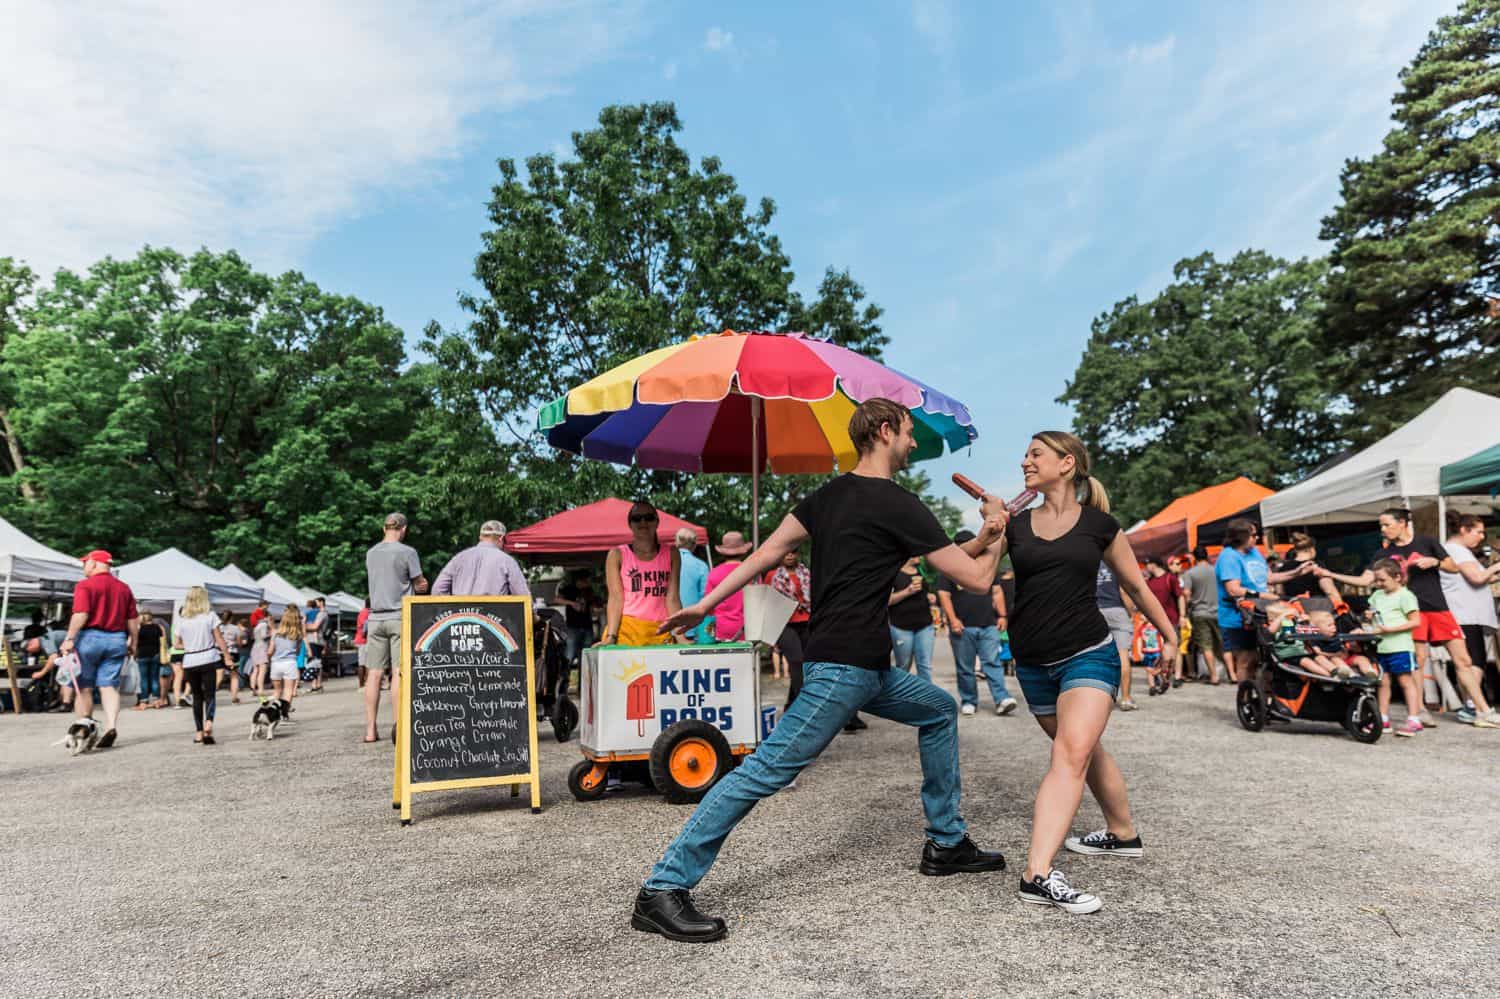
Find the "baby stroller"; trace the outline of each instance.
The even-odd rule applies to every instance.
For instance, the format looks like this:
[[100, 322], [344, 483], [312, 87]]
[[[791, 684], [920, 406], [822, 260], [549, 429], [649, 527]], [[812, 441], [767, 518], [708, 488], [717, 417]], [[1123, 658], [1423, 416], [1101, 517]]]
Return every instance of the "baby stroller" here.
[[[1299, 668], [1297, 658], [1277, 656], [1277, 646], [1304, 639], [1321, 639], [1326, 636], [1300, 627], [1289, 634], [1274, 635], [1269, 628], [1267, 607], [1280, 601], [1302, 609], [1303, 613], [1321, 610], [1336, 612], [1327, 599], [1314, 598], [1282, 601], [1265, 597], [1240, 601], [1239, 605], [1245, 626], [1257, 635], [1258, 659], [1255, 677], [1240, 682], [1236, 702], [1238, 719], [1245, 729], [1258, 733], [1269, 723], [1286, 723], [1294, 720], [1339, 723], [1359, 743], [1376, 743], [1382, 735], [1382, 722], [1376, 697], [1378, 678], [1358, 675], [1346, 678], [1327, 677]], [[1374, 644], [1378, 636], [1357, 632], [1357, 622], [1345, 611], [1337, 615], [1338, 633], [1333, 638], [1349, 644]]]
[[542, 716], [551, 722], [557, 742], [567, 742], [578, 726], [579, 714], [577, 706], [568, 696], [570, 666], [565, 656], [565, 618], [556, 610], [546, 608], [538, 611], [534, 623], [534, 645], [537, 685], [537, 701], [542, 710]]

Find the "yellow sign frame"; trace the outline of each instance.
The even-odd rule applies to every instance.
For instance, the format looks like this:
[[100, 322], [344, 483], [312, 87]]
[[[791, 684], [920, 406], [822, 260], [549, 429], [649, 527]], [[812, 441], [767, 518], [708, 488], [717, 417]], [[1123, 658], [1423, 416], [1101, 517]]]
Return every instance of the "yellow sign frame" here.
[[[522, 786], [530, 785], [530, 812], [537, 815], [541, 810], [538, 735], [535, 702], [536, 683], [532, 601], [529, 596], [407, 596], [402, 601], [402, 639], [400, 673], [400, 684], [392, 807], [400, 811], [401, 825], [406, 826], [412, 823], [411, 800], [414, 794], [438, 791], [511, 785], [513, 798], [518, 797]], [[529, 737], [530, 770], [527, 774], [413, 783], [410, 779], [411, 689], [411, 607], [415, 604], [434, 604], [476, 605], [519, 604], [524, 608], [526, 664], [526, 694]], [[373, 674], [365, 682], [380, 682]]]

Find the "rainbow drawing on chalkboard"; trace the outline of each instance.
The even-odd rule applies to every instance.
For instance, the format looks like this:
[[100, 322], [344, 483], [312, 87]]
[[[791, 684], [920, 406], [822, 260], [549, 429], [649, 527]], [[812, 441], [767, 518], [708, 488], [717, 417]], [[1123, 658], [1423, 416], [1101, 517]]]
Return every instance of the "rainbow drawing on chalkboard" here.
[[457, 624], [473, 624], [479, 626], [498, 640], [506, 652], [516, 652], [520, 646], [505, 627], [482, 615], [474, 614], [456, 614], [436, 620], [421, 636], [416, 643], [417, 652], [428, 652], [441, 634]]

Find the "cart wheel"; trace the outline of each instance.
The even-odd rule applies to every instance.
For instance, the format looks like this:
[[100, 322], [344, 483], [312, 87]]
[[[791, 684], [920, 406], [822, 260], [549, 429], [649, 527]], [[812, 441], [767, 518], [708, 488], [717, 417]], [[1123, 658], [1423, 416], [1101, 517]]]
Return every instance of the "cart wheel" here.
[[1261, 731], [1266, 723], [1267, 711], [1265, 701], [1259, 688], [1254, 680], [1240, 682], [1237, 693], [1237, 714], [1242, 727], [1253, 732]]
[[568, 783], [570, 791], [578, 801], [597, 801], [603, 797], [606, 789], [608, 768], [606, 764], [585, 759], [578, 762], [569, 772]]
[[659, 736], [653, 746], [650, 758], [650, 771], [653, 783], [669, 803], [686, 804], [698, 802], [721, 776], [730, 770], [731, 751], [727, 740], [718, 728], [700, 720], [690, 719], [674, 724]]
[[577, 706], [564, 694], [559, 700], [553, 714], [552, 721], [555, 737], [560, 744], [569, 740], [576, 729], [579, 721], [579, 712]]
[[1381, 737], [1383, 729], [1382, 721], [1375, 698], [1366, 693], [1353, 700], [1347, 710], [1344, 724], [1346, 729], [1353, 738], [1362, 743], [1371, 744], [1377, 742]]

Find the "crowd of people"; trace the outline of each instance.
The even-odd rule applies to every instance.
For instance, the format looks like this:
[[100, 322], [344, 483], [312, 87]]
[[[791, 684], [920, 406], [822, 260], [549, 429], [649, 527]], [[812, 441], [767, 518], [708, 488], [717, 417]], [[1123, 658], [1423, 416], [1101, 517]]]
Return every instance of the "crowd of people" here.
[[[1304, 532], [1293, 532], [1281, 557], [1264, 545], [1258, 525], [1247, 519], [1232, 520], [1226, 527], [1224, 547], [1213, 557], [1204, 545], [1168, 559], [1146, 557], [1147, 582], [1176, 627], [1183, 620], [1181, 652], [1169, 684], [1152, 690], [1153, 695], [1194, 680], [1213, 685], [1254, 679], [1263, 641], [1243, 613], [1246, 600], [1260, 599], [1270, 631], [1296, 630], [1301, 638], [1274, 644], [1277, 657], [1321, 676], [1378, 675], [1382, 727], [1391, 732], [1390, 700], [1398, 691], [1408, 710], [1394, 734], [1411, 737], [1437, 724], [1436, 716], [1451, 711], [1454, 720], [1481, 728], [1500, 728], [1500, 716], [1493, 707], [1500, 685], [1491, 646], [1497, 626], [1496, 603], [1490, 587], [1500, 576], [1500, 564], [1483, 564], [1479, 554], [1487, 551], [1485, 524], [1477, 515], [1450, 515], [1447, 541], [1414, 532], [1410, 510], [1391, 507], [1378, 516], [1381, 545], [1362, 573], [1336, 573], [1319, 561], [1316, 539]], [[1128, 677], [1131, 661], [1141, 662], [1151, 627], [1141, 622], [1129, 623], [1131, 608], [1119, 599], [1102, 568], [1097, 597], [1107, 616], [1116, 615], [1115, 638], [1121, 654], [1122, 676]], [[1128, 679], [1122, 681], [1121, 709], [1133, 710]]]
[[[713, 567], [696, 553], [701, 539], [690, 529], [664, 543], [657, 509], [641, 501], [628, 511], [629, 541], [606, 552], [601, 595], [590, 571], [575, 572], [555, 591], [571, 662], [590, 644], [730, 643], [745, 638], [744, 586], [767, 584], [792, 602], [790, 618], [774, 645], [772, 672], [789, 683], [784, 716], [755, 752], [713, 786], [641, 886], [631, 920], [636, 928], [686, 942], [718, 939], [726, 923], [698, 912], [689, 893], [709, 871], [725, 839], [758, 801], [790, 785], [839, 732], [863, 727], [862, 712], [917, 728], [927, 837], [918, 868], [933, 876], [1004, 870], [1005, 857], [974, 844], [959, 808], [958, 719], [978, 713], [981, 674], [997, 716], [1017, 711], [1007, 680], [1013, 678], [1053, 750], [1036, 794], [1018, 900], [1075, 913], [1093, 912], [1104, 904], [1056, 867], [1057, 855], [1143, 857], [1121, 767], [1100, 743], [1113, 711], [1133, 711], [1132, 673], [1144, 665], [1152, 697], [1196, 681], [1216, 685], [1254, 679], [1265, 637], [1241, 612], [1245, 601], [1263, 600], [1270, 631], [1292, 616], [1311, 630], [1292, 659], [1314, 675], [1379, 675], [1384, 725], [1395, 689], [1407, 707], [1397, 735], [1422, 733], [1445, 706], [1476, 727], [1500, 727], [1483, 671], [1497, 620], [1491, 590], [1500, 566], [1483, 566], [1484, 524], [1476, 517], [1457, 517], [1447, 543], [1413, 532], [1409, 511], [1391, 508], [1379, 517], [1384, 546], [1364, 573], [1346, 576], [1321, 564], [1312, 537], [1299, 534], [1273, 569], [1253, 521], [1232, 520], [1216, 558], [1204, 547], [1170, 558], [1137, 558], [1079, 439], [1064, 432], [1039, 432], [1028, 445], [1021, 472], [1041, 503], [1015, 513], [992, 495], [983, 497], [981, 529], [949, 536], [917, 497], [892, 482], [915, 448], [909, 411], [877, 398], [856, 407], [849, 426], [859, 465], [803, 498], [759, 549], [735, 531], [722, 535]], [[226, 677], [235, 701], [242, 681], [258, 698], [274, 698], [288, 717], [302, 683], [321, 689], [320, 663], [330, 635], [326, 606], [288, 607], [274, 620], [265, 603], [244, 619], [214, 612], [205, 589], [194, 586], [166, 622], [138, 612], [130, 588], [111, 574], [108, 551], [86, 555], [70, 617], [50, 632], [37, 619], [22, 640], [50, 648], [47, 667], [65, 675], [76, 715], [90, 718], [98, 695], [109, 747], [118, 739], [120, 673], [132, 654], [140, 669], [138, 708], [191, 705], [197, 743], [212, 746], [217, 691]], [[429, 585], [403, 515], [391, 513], [365, 559], [369, 599], [355, 627], [367, 743], [379, 742], [381, 692], [399, 696], [403, 598], [424, 593], [485, 596], [530, 595], [526, 574], [503, 548], [504, 524], [486, 521], [475, 544], [454, 556]], [[956, 699], [933, 683], [933, 651], [938, 633], [946, 633], [955, 662]], [[1077, 837], [1069, 834], [1085, 787], [1100, 804], [1106, 827]], [[1362, 656], [1346, 641], [1351, 603], [1375, 650]], [[1439, 699], [1426, 704], [1422, 681], [1432, 681]]]

